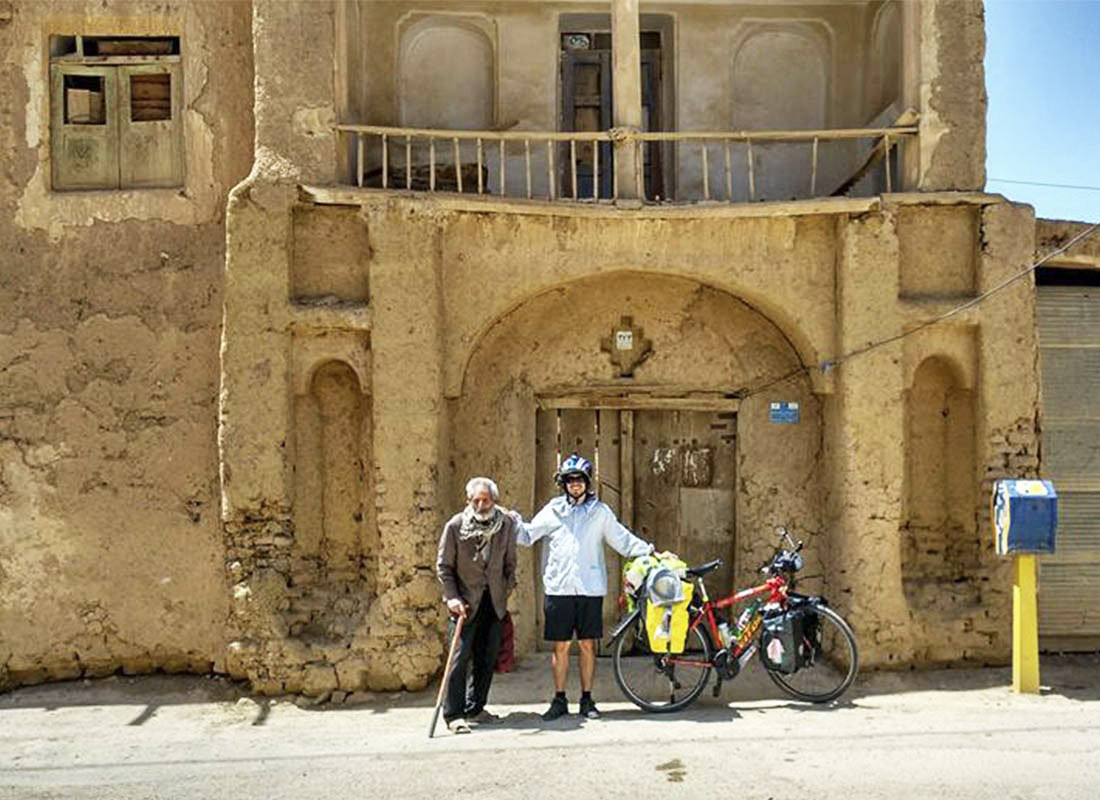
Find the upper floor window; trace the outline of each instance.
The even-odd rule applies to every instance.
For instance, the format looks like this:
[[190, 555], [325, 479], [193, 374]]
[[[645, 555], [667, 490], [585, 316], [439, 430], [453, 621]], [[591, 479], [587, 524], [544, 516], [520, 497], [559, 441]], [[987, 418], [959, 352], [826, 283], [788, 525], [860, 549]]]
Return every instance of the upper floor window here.
[[100, 37], [56, 35], [50, 37], [51, 153], [52, 186], [55, 190], [106, 189], [179, 186], [183, 184], [182, 95], [179, 37]]

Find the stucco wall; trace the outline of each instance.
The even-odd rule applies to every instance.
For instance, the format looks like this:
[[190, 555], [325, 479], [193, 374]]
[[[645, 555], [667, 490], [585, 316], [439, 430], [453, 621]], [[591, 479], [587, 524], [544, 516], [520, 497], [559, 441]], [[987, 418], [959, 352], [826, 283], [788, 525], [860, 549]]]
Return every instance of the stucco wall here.
[[[357, 215], [338, 205], [292, 215], [311, 228], [327, 214], [334, 258], [346, 257], [349, 242], [365, 240], [371, 313], [359, 323], [368, 339], [377, 540], [368, 554], [377, 568], [374, 593], [356, 612], [352, 648], [333, 666], [316, 646], [287, 645], [296, 579], [293, 563], [261, 548], [262, 572], [241, 574], [241, 619], [252, 649], [234, 668], [264, 690], [308, 687], [310, 691], [421, 685], [438, 663], [443, 631], [431, 566], [440, 524], [461, 505], [461, 486], [470, 474], [488, 472], [500, 479], [506, 502], [530, 514], [546, 497], [535, 497], [535, 411], [539, 397], [638, 388], [680, 398], [710, 391], [738, 397], [737, 578], [744, 582], [768, 550], [771, 524], [786, 520], [809, 542], [808, 555], [820, 588], [854, 622], [868, 666], [1004, 660], [1009, 649], [1005, 566], [994, 557], [983, 508], [993, 478], [1036, 470], [1034, 329], [1032, 289], [1026, 280], [947, 322], [924, 328], [923, 323], [1024, 265], [1031, 251], [1031, 214], [989, 196], [924, 202], [919, 195], [897, 196], [860, 214], [838, 211], [758, 217], [756, 208], [700, 216], [508, 207], [507, 203], [447, 202], [364, 193]], [[265, 374], [273, 386], [296, 384], [325, 360], [355, 361], [335, 331], [354, 322], [341, 309], [311, 309], [313, 346], [301, 348], [303, 309], [291, 306], [282, 340], [293, 340], [301, 359]], [[623, 315], [631, 315], [653, 341], [654, 352], [629, 379], [618, 378], [600, 342]], [[526, 553], [515, 602], [521, 653], [534, 644], [534, 567]], [[922, 474], [953, 457], [961, 485], [940, 499]], [[767, 422], [766, 404], [774, 399], [800, 402], [801, 425], [785, 430]], [[277, 415], [265, 434], [253, 402], [248, 422], [273, 455], [287, 424]], [[945, 413], [959, 436], [945, 451], [935, 425], [912, 426], [912, 421]], [[950, 364], [947, 390], [926, 375], [938, 363]], [[798, 377], [754, 395], [753, 388], [804, 367]], [[247, 372], [225, 374], [227, 392], [248, 381]], [[922, 275], [922, 266], [940, 260], [959, 268]], [[281, 547], [293, 554], [296, 532], [287, 521]], [[264, 272], [234, 288], [242, 302]], [[275, 458], [273, 474], [284, 474], [288, 464]], [[922, 561], [912, 559], [915, 545], [927, 548]]]
[[[251, 15], [248, 3], [185, 4], [68, 2], [15, 4], [10, 19], [0, 24], [0, 69], [6, 97], [0, 128], [0, 239], [4, 244], [0, 298], [0, 686], [60, 677], [162, 669], [205, 671], [222, 661], [227, 608], [219, 517], [216, 436], [217, 357], [224, 258], [224, 195], [249, 168], [251, 156]], [[48, 36], [76, 34], [180, 35], [183, 55], [188, 174], [184, 190], [52, 193], [49, 186]]]
[[[829, 599], [853, 621], [869, 667], [1007, 658], [1007, 567], [993, 556], [983, 505], [993, 478], [1037, 471], [1037, 389], [1032, 286], [1025, 280], [950, 321], [894, 338], [1024, 267], [1035, 247], [1031, 212], [986, 195], [896, 195], [878, 200], [682, 208], [581, 208], [309, 188], [333, 183], [341, 153], [330, 123], [346, 111], [388, 113], [399, 4], [253, 2], [174, 5], [133, 3], [21, 5], [0, 21], [3, 76], [15, 101], [1, 110], [0, 238], [8, 244], [0, 291], [0, 686], [117, 669], [223, 669], [265, 692], [421, 688], [441, 666], [443, 619], [433, 564], [440, 525], [461, 503], [460, 488], [470, 472], [497, 471], [509, 502], [532, 511], [535, 396], [617, 385], [598, 341], [622, 315], [633, 315], [655, 344], [631, 385], [647, 382], [670, 395], [728, 391], [738, 405], [738, 578], [765, 555], [769, 524], [786, 520], [805, 538]], [[188, 167], [184, 190], [52, 194], [49, 188], [45, 37], [53, 33], [178, 34], [183, 46]], [[981, 120], [975, 93], [980, 17], [973, 3], [926, 3], [917, 19], [903, 8], [906, 96], [913, 92], [912, 46], [919, 42], [924, 108], [920, 163], [925, 189], [980, 186]], [[910, 458], [911, 420], [961, 403], [971, 412], [972, 491], [953, 493], [934, 541], [966, 556], [958, 604], [936, 585], [942, 564], [912, 568], [912, 509], [930, 501], [911, 487], [924, 465]], [[556, 23], [545, 6], [466, 6], [500, 34], [499, 124], [555, 128]], [[678, 121], [725, 128], [689, 74], [710, 20], [730, 42], [744, 33], [717, 8], [673, 7], [685, 14], [676, 73], [688, 85]], [[874, 7], [810, 7], [836, 23], [834, 99], [865, 84], [854, 50], [874, 29]], [[794, 428], [768, 427], [764, 403], [798, 400], [804, 417]], [[533, 571], [528, 559], [517, 604], [529, 648]], [[582, 356], [563, 350], [565, 323], [578, 308]], [[850, 98], [826, 113], [830, 124], [859, 119], [861, 105]], [[800, 367], [806, 373], [751, 397], [752, 386]], [[767, 7], [768, 22], [799, 16], [795, 6]], [[365, 62], [365, 85], [349, 78], [359, 57]], [[921, 377], [942, 362], [951, 380]]]
[[925, 2], [920, 4], [921, 58], [920, 73], [920, 176], [918, 186], [923, 191], [980, 189], [985, 184], [985, 131], [986, 97], [983, 65], [985, 46], [983, 5], [975, 0], [965, 2]]

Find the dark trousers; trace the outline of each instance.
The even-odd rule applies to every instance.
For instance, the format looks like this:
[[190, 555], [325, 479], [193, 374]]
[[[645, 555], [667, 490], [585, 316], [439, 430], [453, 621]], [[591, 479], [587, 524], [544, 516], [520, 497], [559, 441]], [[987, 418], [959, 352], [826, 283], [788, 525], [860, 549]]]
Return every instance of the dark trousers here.
[[[458, 642], [443, 708], [443, 715], [445, 722], [461, 717], [473, 717], [482, 711], [487, 701], [493, 674], [493, 670], [501, 642], [502, 624], [495, 611], [488, 590], [481, 599], [476, 615], [466, 620]], [[455, 623], [452, 619], [449, 631], [449, 639], [453, 637]]]

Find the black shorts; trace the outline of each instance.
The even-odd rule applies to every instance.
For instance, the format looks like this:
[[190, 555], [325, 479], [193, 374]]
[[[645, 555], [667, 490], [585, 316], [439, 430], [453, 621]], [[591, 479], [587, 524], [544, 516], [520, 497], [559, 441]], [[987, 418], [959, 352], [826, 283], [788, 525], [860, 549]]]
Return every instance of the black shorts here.
[[546, 595], [544, 599], [544, 639], [550, 641], [570, 641], [575, 634], [578, 640], [601, 639], [603, 634], [602, 615], [603, 597]]

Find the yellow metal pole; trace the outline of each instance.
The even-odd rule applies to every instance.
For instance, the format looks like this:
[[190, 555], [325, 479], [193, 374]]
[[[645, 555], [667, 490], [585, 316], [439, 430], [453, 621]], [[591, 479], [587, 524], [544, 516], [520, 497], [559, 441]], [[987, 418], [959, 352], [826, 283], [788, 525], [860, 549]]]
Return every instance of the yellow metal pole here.
[[1013, 691], [1020, 693], [1039, 693], [1038, 630], [1037, 605], [1037, 556], [1033, 554], [1021, 554], [1014, 557], [1013, 614]]

